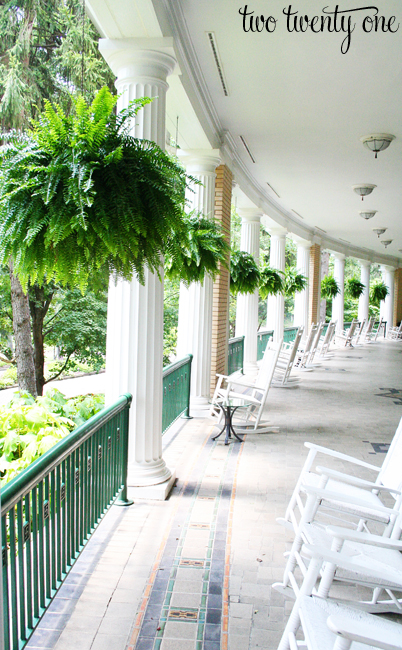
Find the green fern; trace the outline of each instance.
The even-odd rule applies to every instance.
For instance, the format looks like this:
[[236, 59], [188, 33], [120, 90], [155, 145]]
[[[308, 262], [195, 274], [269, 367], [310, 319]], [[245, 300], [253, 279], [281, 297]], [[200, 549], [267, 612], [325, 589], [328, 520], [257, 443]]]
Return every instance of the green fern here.
[[[152, 100], [145, 98], [131, 102], [128, 108], [114, 115], [116, 99], [107, 88], [102, 88], [89, 106], [81, 96], [74, 101], [74, 110], [67, 116], [60, 107], [46, 103], [45, 110], [27, 135], [11, 134], [0, 151], [0, 264], [4, 264], [13, 256], [15, 270], [23, 284], [54, 280], [62, 284], [78, 285], [84, 289], [90, 276], [105, 264], [110, 273], [128, 280], [135, 274], [143, 283], [145, 265], [153, 272], [159, 272], [160, 256], [167, 252], [180, 262], [177, 244], [185, 235], [189, 223], [185, 213], [185, 191], [189, 182], [196, 181], [188, 176], [180, 165], [154, 143], [133, 138], [129, 135], [130, 122], [141, 108]], [[206, 264], [208, 272], [216, 272], [220, 258], [218, 253], [213, 262], [210, 258]], [[204, 254], [196, 274], [203, 275]], [[187, 267], [183, 276], [186, 281], [192, 274]], [[215, 244], [219, 250], [219, 238], [216, 233]]]
[[186, 227], [177, 237], [170, 239], [165, 256], [165, 274], [170, 280], [181, 279], [186, 285], [198, 281], [202, 283], [206, 273], [214, 280], [218, 271], [218, 263], [226, 265], [226, 258], [229, 248], [219, 224], [203, 217], [199, 214], [191, 213], [184, 220]]
[[271, 268], [268, 264], [264, 264], [260, 270], [260, 280], [259, 291], [261, 299], [266, 300], [269, 295], [276, 295], [284, 292], [284, 286], [283, 273], [277, 269]]
[[348, 295], [353, 299], [359, 299], [363, 293], [365, 289], [365, 285], [359, 281], [356, 277], [353, 277], [348, 279], [346, 284], [347, 290]]
[[252, 293], [259, 287], [260, 274], [256, 263], [252, 255], [243, 251], [237, 251], [232, 253], [230, 263], [230, 290], [233, 295], [237, 295], [239, 293], [247, 294], [248, 293]]
[[370, 300], [373, 304], [378, 306], [389, 294], [389, 290], [387, 286], [384, 282], [379, 281], [372, 285], [370, 292]]
[[338, 284], [333, 275], [327, 275], [322, 279], [321, 284], [321, 297], [325, 300], [333, 300], [336, 296], [336, 295], [340, 294], [340, 288]]
[[286, 267], [284, 274], [284, 294], [289, 297], [293, 297], [297, 293], [301, 292], [306, 288], [308, 283], [308, 279], [303, 275], [297, 272], [296, 268], [290, 267]]

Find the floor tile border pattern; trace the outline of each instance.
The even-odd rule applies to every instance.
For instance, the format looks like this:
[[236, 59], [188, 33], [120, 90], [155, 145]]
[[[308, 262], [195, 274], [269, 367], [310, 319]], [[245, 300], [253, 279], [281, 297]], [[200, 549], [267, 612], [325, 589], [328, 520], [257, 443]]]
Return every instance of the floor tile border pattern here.
[[[165, 625], [169, 620], [197, 621], [196, 638], [194, 645], [195, 650], [215, 650], [219, 648], [222, 635], [226, 632], [226, 648], [227, 646], [229, 558], [228, 554], [228, 525], [233, 519], [233, 487], [237, 474], [240, 452], [243, 446], [233, 443], [228, 449], [216, 497], [200, 497], [199, 493], [203, 479], [207, 476], [207, 468], [217, 444], [209, 435], [190, 473], [178, 501], [170, 532], [166, 534], [160, 548], [152, 572], [127, 650], [159, 650], [163, 639]], [[198, 525], [190, 523], [194, 505], [202, 499], [215, 501], [212, 517], [206, 558], [187, 558], [183, 565], [188, 566], [195, 562], [203, 572], [201, 601], [199, 608], [171, 608], [170, 604], [178, 568], [183, 568], [182, 551], [187, 532]], [[169, 571], [169, 577], [161, 576], [159, 571]], [[191, 497], [190, 502], [183, 497]]]
[[[241, 457], [244, 447], [242, 443], [238, 453], [236, 466], [233, 479], [229, 513], [227, 527], [227, 535], [225, 557], [224, 579], [223, 600], [222, 633], [221, 646], [221, 650], [228, 650], [228, 638], [229, 616], [229, 591], [230, 569], [231, 548], [235, 499], [236, 495], [239, 466]], [[243, 443], [248, 435], [244, 434], [243, 439]]]
[[165, 549], [174, 520], [181, 503], [181, 498], [184, 494], [189, 483], [192, 474], [205, 453], [206, 446], [210, 438], [213, 427], [210, 428], [197, 456], [189, 470], [183, 485], [181, 493], [166, 529], [160, 546], [147, 584], [144, 593], [140, 608], [135, 621], [134, 628], [130, 636], [129, 644], [126, 650], [134, 650], [147, 607], [149, 601], [149, 597], [153, 587], [159, 569], [162, 556]]

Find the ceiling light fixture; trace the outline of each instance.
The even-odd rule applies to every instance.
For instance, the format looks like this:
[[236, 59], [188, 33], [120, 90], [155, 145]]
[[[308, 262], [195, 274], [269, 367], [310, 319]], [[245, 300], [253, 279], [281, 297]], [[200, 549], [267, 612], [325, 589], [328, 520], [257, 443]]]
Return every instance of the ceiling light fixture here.
[[393, 240], [381, 240], [381, 242], [384, 246], [386, 248], [391, 244]]
[[369, 210], [365, 211], [359, 211], [360, 216], [366, 220], [368, 220], [374, 217], [377, 212], [376, 210]]
[[368, 195], [372, 193], [372, 192], [377, 186], [373, 184], [358, 184], [360, 185], [356, 185], [352, 186], [352, 188], [358, 195], [362, 197], [363, 201], [363, 197]]
[[386, 232], [387, 228], [376, 228], [378, 229], [373, 229], [373, 232], [376, 233], [378, 238], [383, 234]]
[[378, 133], [361, 137], [360, 139], [366, 148], [375, 153], [375, 158], [377, 158], [378, 152], [382, 151], [388, 148], [391, 142], [395, 139], [394, 135], [382, 133]]

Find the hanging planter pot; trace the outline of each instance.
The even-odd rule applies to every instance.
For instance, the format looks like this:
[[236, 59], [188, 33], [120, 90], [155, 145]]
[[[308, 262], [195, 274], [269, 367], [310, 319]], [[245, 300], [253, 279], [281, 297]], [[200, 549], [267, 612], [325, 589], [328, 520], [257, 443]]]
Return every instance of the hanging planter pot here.
[[283, 273], [267, 265], [266, 265], [261, 268], [260, 273], [260, 285], [259, 290], [260, 296], [263, 300], [267, 299], [269, 295], [276, 295], [284, 291], [284, 286]]
[[[89, 277], [101, 267], [121, 278], [129, 280], [135, 275], [143, 283], [145, 267], [159, 273], [161, 256], [170, 251], [171, 255], [180, 257], [173, 240], [185, 241], [188, 222], [185, 212], [185, 192], [189, 182], [198, 182], [187, 175], [181, 166], [153, 142], [133, 138], [130, 134], [130, 125], [137, 112], [152, 100], [146, 98], [132, 101], [128, 108], [116, 115], [114, 109], [117, 99], [106, 87], [100, 90], [89, 106], [82, 97], [75, 98], [72, 112], [66, 115], [61, 108], [47, 103], [44, 112], [28, 134], [12, 134], [0, 151], [0, 264], [5, 264], [12, 256], [15, 270], [23, 284], [54, 280], [61, 284], [85, 286]], [[186, 275], [201, 277], [205, 256], [200, 254], [195, 274], [192, 263]], [[216, 252], [219, 237], [216, 232], [212, 237]], [[209, 271], [213, 271], [214, 262], [210, 258], [207, 263]], [[219, 254], [214, 257], [217, 271]]]
[[355, 278], [349, 278], [347, 281], [347, 292], [349, 296], [353, 299], [359, 299], [362, 294], [363, 294], [365, 289], [365, 285], [358, 280], [358, 279], [354, 277]]
[[296, 268], [290, 267], [286, 267], [284, 274], [284, 291], [285, 295], [289, 297], [293, 297], [297, 293], [301, 292], [306, 288], [308, 283], [308, 279], [303, 275], [297, 272]]
[[256, 263], [252, 255], [243, 251], [237, 251], [232, 253], [230, 263], [230, 290], [233, 295], [236, 295], [240, 293], [252, 293], [259, 287], [260, 273]]
[[340, 292], [340, 288], [338, 284], [333, 275], [328, 275], [323, 278], [321, 282], [321, 297], [325, 300], [332, 301]]
[[229, 247], [220, 226], [215, 222], [205, 218], [198, 214], [192, 213], [184, 218], [185, 230], [169, 241], [165, 255], [165, 275], [171, 280], [178, 279], [188, 286], [192, 282], [203, 282], [206, 273], [214, 279], [217, 273], [219, 263], [226, 265], [226, 258], [229, 251]]
[[371, 302], [377, 305], [386, 298], [389, 294], [389, 290], [387, 286], [384, 282], [377, 282], [372, 285], [370, 292], [370, 298]]

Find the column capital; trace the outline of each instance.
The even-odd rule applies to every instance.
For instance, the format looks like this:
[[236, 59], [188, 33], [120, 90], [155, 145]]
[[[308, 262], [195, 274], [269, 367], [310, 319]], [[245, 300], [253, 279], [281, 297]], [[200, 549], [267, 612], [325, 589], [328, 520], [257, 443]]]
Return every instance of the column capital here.
[[371, 262], [369, 260], [365, 260], [359, 259], [358, 261], [361, 267], [365, 268], [369, 268], [371, 266]]
[[221, 163], [220, 151], [216, 149], [206, 150], [185, 150], [179, 149], [177, 153], [178, 156], [185, 166], [188, 173], [191, 174], [201, 173], [206, 174], [215, 174], [215, 170]]
[[257, 222], [259, 223], [263, 215], [262, 209], [254, 208], [237, 208], [237, 212], [244, 222]]
[[395, 272], [396, 268], [392, 266], [384, 265], [382, 265], [381, 268], [384, 272], [388, 273], [393, 275]]
[[140, 38], [106, 39], [99, 39], [99, 50], [117, 78], [118, 82], [128, 82], [132, 79], [137, 81], [139, 77], [152, 78], [165, 83], [168, 76], [174, 72], [179, 72], [173, 46], [173, 39], [169, 37], [163, 38]]
[[293, 240], [296, 244], [299, 249], [299, 247], [301, 248], [310, 249], [312, 245], [312, 242], [301, 238], [295, 235], [291, 235]]
[[346, 257], [346, 255], [342, 253], [336, 252], [331, 252], [332, 254], [335, 258], [336, 259], [340, 261], [344, 261]]
[[277, 226], [279, 227], [267, 228], [267, 229], [271, 237], [275, 237], [279, 239], [285, 239], [287, 234], [288, 234], [288, 230], [284, 228]]

